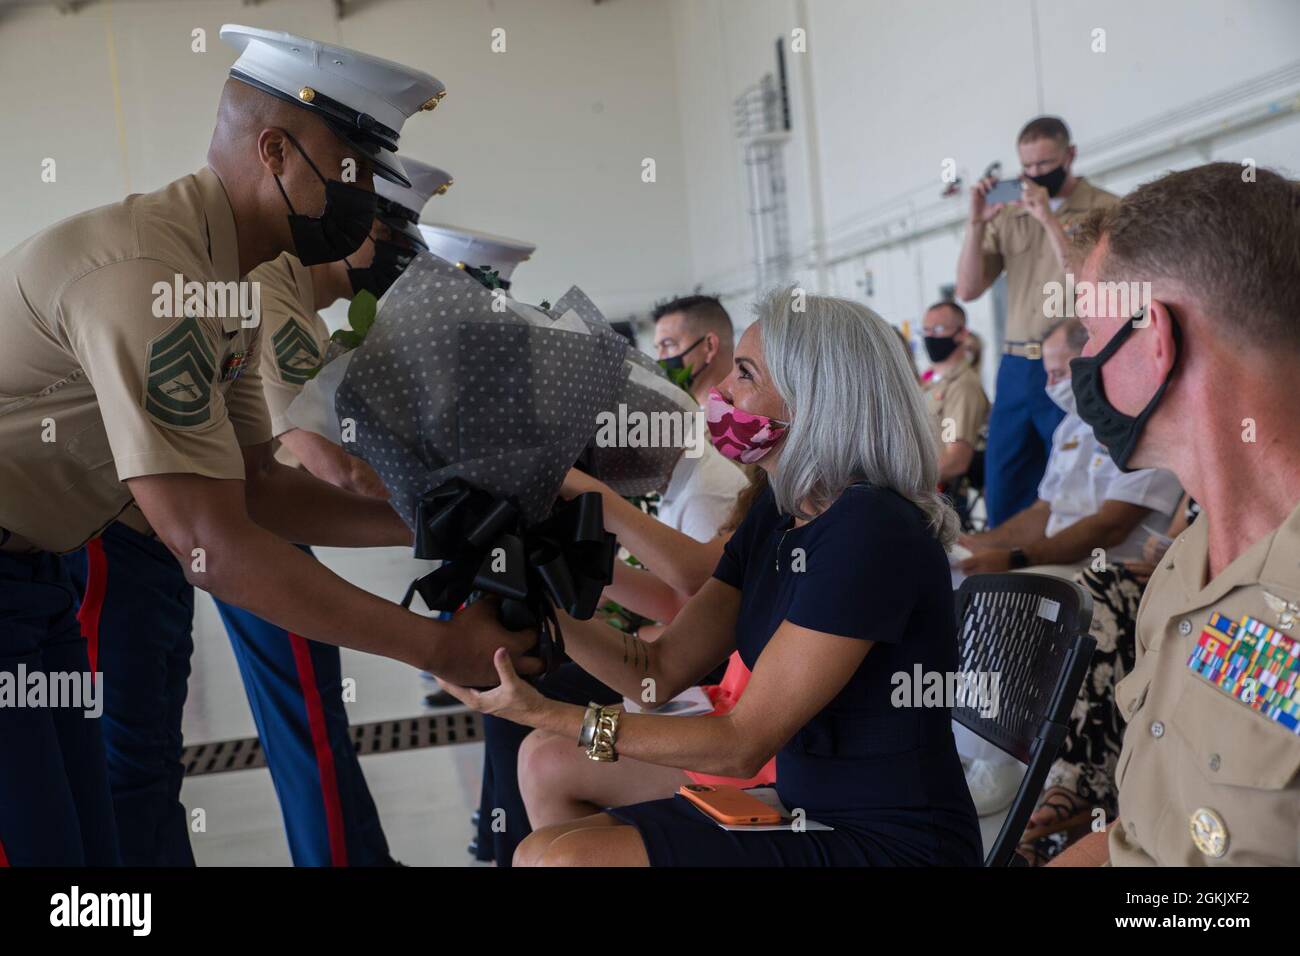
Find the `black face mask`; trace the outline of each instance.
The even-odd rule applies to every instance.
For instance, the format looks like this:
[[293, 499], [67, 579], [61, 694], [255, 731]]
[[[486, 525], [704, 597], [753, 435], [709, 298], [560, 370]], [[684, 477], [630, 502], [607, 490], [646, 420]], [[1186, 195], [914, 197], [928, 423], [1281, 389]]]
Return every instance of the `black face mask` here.
[[1027, 177], [1033, 182], [1047, 190], [1049, 197], [1056, 197], [1064, 184], [1067, 177], [1067, 172], [1063, 164], [1054, 169], [1040, 175]]
[[[675, 356], [658, 360], [660, 366], [666, 372], [674, 371], [685, 367], [685, 356], [708, 337], [702, 336], [690, 346]], [[698, 370], [691, 368], [687, 380], [688, 387], [697, 378], [698, 374], [708, 367], [708, 362]]]
[[[1173, 367], [1152, 398], [1136, 417], [1124, 414], [1114, 407], [1105, 396], [1101, 368], [1122, 346], [1135, 329], [1135, 323], [1146, 314], [1144, 309], [1120, 327], [1108, 343], [1096, 355], [1072, 359], [1070, 363], [1072, 388], [1075, 398], [1077, 415], [1092, 428], [1096, 439], [1106, 447], [1112, 459], [1122, 472], [1131, 472], [1128, 462], [1139, 440], [1142, 430], [1159, 403], [1173, 375]], [[1173, 328], [1176, 350], [1181, 344], [1180, 329], [1175, 321]]]
[[278, 175], [276, 182], [290, 211], [289, 220], [295, 254], [302, 264], [308, 266], [341, 260], [357, 251], [369, 235], [377, 206], [375, 193], [341, 181], [325, 179], [310, 158], [293, 137], [285, 133], [325, 186], [326, 199], [324, 210], [318, 218], [296, 214]]
[[951, 356], [958, 346], [954, 336], [941, 337], [937, 336], [924, 336], [923, 340], [928, 357], [932, 363], [941, 363]]
[[375, 255], [370, 265], [364, 268], [348, 268], [347, 273], [354, 295], [364, 289], [370, 292], [378, 299], [388, 290], [414, 258], [415, 250], [403, 245], [382, 239], [375, 239]]

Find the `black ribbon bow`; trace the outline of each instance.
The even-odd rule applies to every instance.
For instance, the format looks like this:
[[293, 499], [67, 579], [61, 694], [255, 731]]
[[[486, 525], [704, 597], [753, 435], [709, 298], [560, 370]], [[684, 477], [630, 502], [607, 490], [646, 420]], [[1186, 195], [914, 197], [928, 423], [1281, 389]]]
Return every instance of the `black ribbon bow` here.
[[588, 492], [556, 505], [548, 519], [527, 526], [514, 499], [501, 499], [457, 476], [425, 494], [417, 501], [414, 557], [444, 560], [443, 566], [411, 583], [401, 604], [407, 608], [417, 592], [430, 610], [455, 612], [476, 590], [501, 597], [498, 619], [508, 630], [538, 629], [538, 652], [548, 673], [563, 659], [563, 638], [554, 609], [561, 608], [577, 620], [592, 618], [604, 587], [611, 583], [617, 547], [615, 536], [604, 530], [602, 496]]

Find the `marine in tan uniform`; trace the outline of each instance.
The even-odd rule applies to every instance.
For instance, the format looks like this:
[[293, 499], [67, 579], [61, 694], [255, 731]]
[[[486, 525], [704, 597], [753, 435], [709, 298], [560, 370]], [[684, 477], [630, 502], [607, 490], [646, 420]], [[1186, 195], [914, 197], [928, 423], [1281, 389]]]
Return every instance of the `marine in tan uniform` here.
[[[73, 614], [77, 598], [56, 553], [76, 548], [110, 523], [133, 499], [194, 584], [315, 638], [387, 655], [471, 681], [492, 679], [491, 650], [440, 637], [438, 625], [351, 586], [296, 550], [284, 539], [359, 546], [409, 543], [410, 531], [386, 503], [342, 492], [271, 459], [268, 421], [238, 278], [289, 249], [323, 262], [350, 254], [364, 241], [374, 213], [373, 174], [407, 181], [394, 152], [403, 120], [441, 97], [443, 85], [420, 71], [288, 34], [226, 26], [221, 33], [242, 52], [225, 87], [205, 168], [162, 189], [61, 222], [0, 259], [0, 448], [0, 692], [23, 673], [85, 674], [86, 645]], [[12, 862], [70, 864], [118, 861], [98, 722], [43, 704], [0, 708], [0, 854]]]
[[1025, 125], [1016, 142], [1022, 169], [1022, 199], [1009, 204], [989, 204], [984, 198], [995, 182], [987, 176], [972, 188], [968, 224], [958, 263], [957, 295], [966, 302], [981, 296], [1005, 271], [1007, 284], [1005, 340], [997, 374], [996, 401], [992, 409], [986, 454], [986, 504], [991, 528], [1032, 505], [1049, 456], [1052, 433], [1063, 414], [1045, 395], [1046, 378], [1041, 359], [1041, 341], [1048, 328], [1067, 315], [1054, 308], [1065, 296], [1047, 294], [1048, 285], [1065, 286], [1069, 235], [1080, 219], [1094, 209], [1115, 203], [1116, 197], [1073, 173], [1076, 151], [1065, 123], [1056, 117], [1038, 117]]
[[[381, 822], [352, 742], [348, 724], [339, 651], [336, 646], [307, 639], [257, 615], [218, 599], [216, 604], [231, 641], [281, 807], [293, 862], [299, 866], [374, 866], [392, 863]], [[337, 487], [372, 497], [387, 498], [387, 491], [371, 467], [326, 438], [294, 425], [286, 411], [328, 355], [330, 332], [317, 310], [365, 291], [370, 294], [357, 305], [373, 307], [423, 243], [404, 234], [431, 195], [443, 193], [451, 178], [435, 168], [403, 156], [411, 187], [377, 181], [380, 209], [362, 249], [340, 261], [306, 266], [288, 252], [254, 270], [249, 279], [260, 282], [263, 330], [268, 346], [261, 353], [261, 366], [279, 461], [295, 465], [300, 457], [306, 470]], [[310, 713], [324, 717], [314, 728]], [[393, 196], [408, 205], [394, 206]]]
[[387, 497], [381, 481], [368, 464], [317, 433], [295, 427], [288, 415], [289, 406], [326, 360], [331, 333], [319, 311], [364, 289], [376, 299], [380, 299], [417, 252], [428, 248], [418, 226], [420, 213], [433, 197], [444, 195], [452, 184], [452, 176], [443, 169], [403, 156], [410, 187], [382, 180], [376, 183], [378, 207], [370, 236], [357, 253], [342, 261], [305, 267], [289, 252], [254, 271], [250, 278], [260, 280], [267, 347], [261, 351], [260, 365], [278, 460], [291, 466], [303, 464], [312, 474], [337, 486], [369, 496]]
[[1296, 690], [1300, 643], [1300, 434], [1294, 423], [1294, 384], [1284, 372], [1300, 361], [1300, 330], [1294, 312], [1300, 293], [1300, 185], [1263, 168], [1246, 178], [1236, 163], [1216, 163], [1174, 173], [1140, 187], [1113, 209], [1089, 221], [1079, 237], [1086, 251], [1081, 281], [1150, 281], [1151, 301], [1133, 320], [1102, 301], [1084, 319], [1092, 339], [1071, 371], [1079, 411], [1121, 467], [1164, 467], [1174, 471], [1202, 512], [1170, 547], [1144, 593], [1137, 621], [1137, 665], [1115, 690], [1127, 726], [1117, 770], [1119, 816], [1106, 834], [1084, 839], [1061, 863], [1111, 862], [1116, 865], [1293, 865], [1300, 861], [1300, 697]]
[[940, 442], [939, 477], [941, 485], [953, 485], [969, 472], [976, 451], [983, 447], [983, 432], [987, 424], [990, 405], [977, 372], [964, 346], [968, 335], [965, 312], [955, 302], [941, 302], [927, 309], [922, 322], [925, 347], [932, 364], [929, 375], [922, 383], [928, 409]]
[[[92, 538], [132, 502], [127, 480], [152, 474], [181, 473], [220, 479], [244, 479], [244, 464], [239, 448], [269, 441], [270, 429], [257, 362], [258, 329], [240, 314], [240, 277], [235, 221], [220, 178], [207, 167], [160, 190], [67, 219], [23, 243], [0, 261], [0, 314], [7, 346], [0, 354], [0, 461], [0, 526], [12, 533], [7, 549], [73, 550]], [[228, 306], [205, 313], [209, 289], [227, 297]], [[196, 315], [186, 315], [186, 283], [197, 285]]]
[[286, 414], [289, 405], [304, 385], [322, 366], [331, 331], [317, 311], [331, 303], [319, 301], [311, 269], [303, 265], [290, 253], [285, 253], [275, 260], [258, 267], [249, 277], [260, 282], [264, 320], [270, 345], [260, 353], [259, 363], [264, 380], [264, 391], [274, 434], [278, 436], [292, 429]]

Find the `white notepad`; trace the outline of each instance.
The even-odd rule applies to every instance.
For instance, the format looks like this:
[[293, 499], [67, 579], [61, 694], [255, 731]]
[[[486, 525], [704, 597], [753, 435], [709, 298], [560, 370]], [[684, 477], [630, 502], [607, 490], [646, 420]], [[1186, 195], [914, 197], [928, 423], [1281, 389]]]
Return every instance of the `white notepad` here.
[[637, 703], [629, 698], [624, 698], [624, 711], [633, 714], [646, 714], [660, 716], [697, 716], [712, 713], [714, 705], [702, 687], [696, 686], [688, 689], [659, 707], [651, 707]]

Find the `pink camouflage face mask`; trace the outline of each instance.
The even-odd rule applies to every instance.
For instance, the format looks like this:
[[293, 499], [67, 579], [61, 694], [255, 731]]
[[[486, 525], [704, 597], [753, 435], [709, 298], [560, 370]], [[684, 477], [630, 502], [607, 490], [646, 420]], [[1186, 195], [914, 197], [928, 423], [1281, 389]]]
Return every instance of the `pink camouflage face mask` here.
[[706, 406], [707, 419], [711, 440], [716, 449], [725, 457], [748, 465], [764, 457], [781, 439], [789, 428], [789, 423], [765, 416], [751, 413], [737, 408], [725, 399], [717, 389], [709, 390]]

